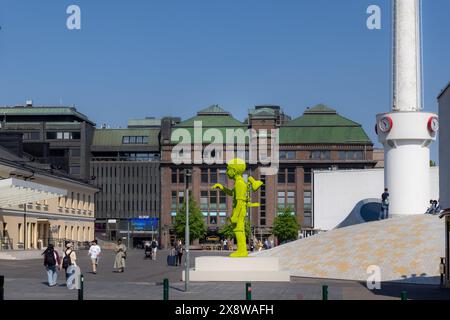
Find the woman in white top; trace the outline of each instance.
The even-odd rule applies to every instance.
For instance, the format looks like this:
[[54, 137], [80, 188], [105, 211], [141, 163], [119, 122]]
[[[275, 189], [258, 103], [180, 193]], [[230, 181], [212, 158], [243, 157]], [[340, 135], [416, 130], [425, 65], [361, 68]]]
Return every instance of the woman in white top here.
[[97, 240], [93, 240], [90, 247], [88, 254], [90, 256], [92, 265], [93, 274], [95, 274], [97, 273], [97, 269], [99, 257], [101, 252], [101, 248], [100, 247], [97, 243]]

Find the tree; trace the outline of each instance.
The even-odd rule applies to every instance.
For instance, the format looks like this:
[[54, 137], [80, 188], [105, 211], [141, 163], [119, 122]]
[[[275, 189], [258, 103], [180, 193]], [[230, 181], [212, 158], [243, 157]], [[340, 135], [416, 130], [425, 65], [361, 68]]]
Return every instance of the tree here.
[[296, 219], [295, 215], [292, 215], [293, 210], [289, 207], [278, 210], [280, 212], [274, 220], [273, 234], [276, 236], [281, 243], [298, 239], [298, 233], [300, 229]]
[[436, 167], [436, 162], [432, 160], [430, 160], [430, 167]]
[[[227, 220], [227, 224], [224, 225], [219, 231], [219, 233], [223, 238], [228, 239], [235, 239], [234, 233], [233, 231], [235, 227], [235, 224], [231, 223], [231, 221], [229, 217]], [[245, 228], [246, 240], [251, 239], [252, 235], [251, 234], [251, 230], [250, 223], [248, 219], [246, 219], [245, 222]]]
[[[203, 216], [195, 200], [189, 197], [189, 231], [191, 241], [202, 238], [206, 235], [206, 227], [204, 221]], [[183, 205], [177, 213], [174, 225], [174, 229], [176, 234], [179, 239], [185, 240], [186, 214], [186, 201], [184, 201]]]

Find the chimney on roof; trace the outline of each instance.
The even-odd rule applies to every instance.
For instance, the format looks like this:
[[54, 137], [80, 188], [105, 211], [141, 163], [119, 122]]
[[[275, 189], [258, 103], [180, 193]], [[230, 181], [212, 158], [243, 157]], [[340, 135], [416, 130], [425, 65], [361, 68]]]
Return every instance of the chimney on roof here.
[[33, 107], [33, 101], [31, 100], [27, 100], [26, 103], [26, 107]]

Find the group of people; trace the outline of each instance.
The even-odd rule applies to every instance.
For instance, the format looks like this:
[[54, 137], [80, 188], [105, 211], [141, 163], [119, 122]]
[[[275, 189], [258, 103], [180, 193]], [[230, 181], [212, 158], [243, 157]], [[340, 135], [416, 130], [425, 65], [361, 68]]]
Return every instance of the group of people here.
[[255, 250], [259, 252], [263, 250], [263, 249], [267, 250], [273, 248], [275, 245], [274, 241], [272, 238], [269, 242], [269, 239], [265, 239], [263, 243], [263, 241], [254, 239], [254, 240], [250, 242], [250, 251], [255, 251]]
[[153, 241], [147, 241], [144, 243], [145, 257], [148, 257], [152, 259], [152, 260], [156, 260], [156, 256], [158, 247], [158, 243], [156, 239], [151, 240]]
[[430, 205], [426, 212], [426, 214], [431, 214], [433, 215], [438, 214], [442, 212], [442, 208], [438, 200], [430, 200]]
[[[53, 244], [49, 244], [45, 251], [41, 254], [44, 256], [44, 264], [46, 271], [48, 279], [48, 285], [52, 287], [57, 285], [58, 272], [64, 269], [66, 280], [68, 279], [70, 275], [69, 270], [70, 266], [77, 267], [77, 255], [72, 242], [68, 242], [66, 245], [62, 257], [55, 248]], [[91, 259], [93, 274], [97, 274], [97, 268], [99, 256], [101, 252], [101, 248], [98, 246], [97, 239], [91, 242], [90, 248], [88, 253]]]

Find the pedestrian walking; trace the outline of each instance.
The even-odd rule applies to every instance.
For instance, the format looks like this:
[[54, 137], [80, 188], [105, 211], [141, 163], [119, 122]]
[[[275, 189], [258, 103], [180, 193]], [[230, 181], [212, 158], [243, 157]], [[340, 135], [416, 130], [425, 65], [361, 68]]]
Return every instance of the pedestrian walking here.
[[117, 244], [115, 250], [116, 254], [115, 258], [114, 267], [116, 270], [116, 272], [124, 272], [125, 267], [126, 253], [127, 248], [126, 247], [123, 243], [122, 245], [122, 241], [120, 238], [117, 242]]
[[228, 250], [228, 240], [226, 239], [224, 239], [223, 244], [223, 250]]
[[48, 281], [48, 286], [51, 287], [56, 286], [57, 284], [58, 269], [60, 268], [60, 257], [58, 253], [54, 248], [54, 244], [49, 244], [45, 251], [41, 254], [44, 256], [44, 265], [47, 273]]
[[88, 254], [89, 255], [91, 259], [92, 269], [92, 273], [95, 274], [97, 273], [97, 268], [101, 251], [101, 249], [96, 239], [91, 242], [91, 244]]
[[182, 261], [183, 251], [183, 245], [181, 240], [178, 240], [176, 247], [175, 246], [177, 257], [177, 265], [181, 265]]
[[385, 188], [384, 192], [381, 197], [382, 202], [381, 205], [381, 210], [379, 220], [389, 219], [389, 195], [388, 188]]
[[69, 275], [67, 271], [70, 266], [77, 266], [76, 263], [77, 258], [76, 253], [73, 247], [73, 244], [74, 243], [70, 242], [66, 244], [66, 248], [64, 252], [64, 255], [62, 263], [62, 268], [64, 268], [66, 277], [66, 281], [68, 279]]
[[153, 239], [151, 244], [152, 252], [152, 260], [156, 260], [156, 255], [158, 247], [158, 243], [157, 240]]

